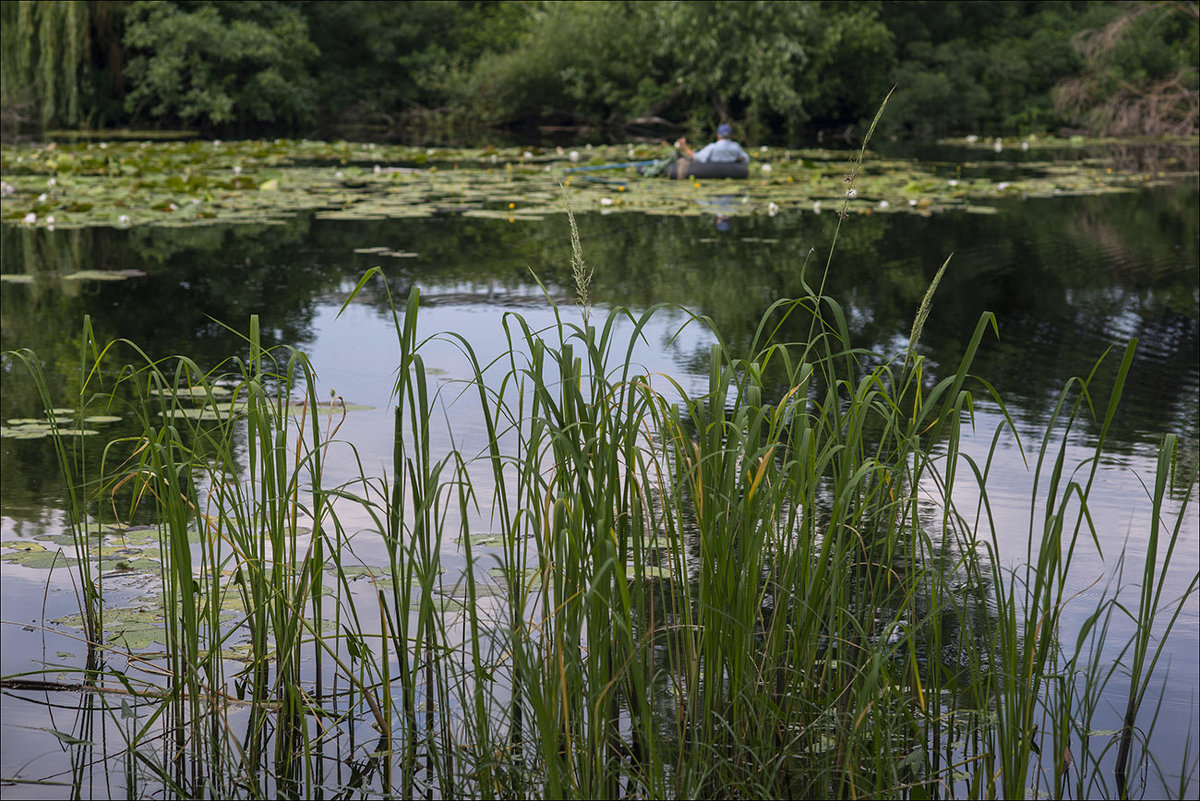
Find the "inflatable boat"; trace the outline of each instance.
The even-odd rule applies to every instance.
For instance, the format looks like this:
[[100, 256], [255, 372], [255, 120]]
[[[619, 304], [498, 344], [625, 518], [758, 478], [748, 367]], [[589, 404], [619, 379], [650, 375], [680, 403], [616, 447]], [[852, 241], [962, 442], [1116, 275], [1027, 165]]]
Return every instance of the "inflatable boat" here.
[[749, 174], [749, 165], [744, 162], [697, 162], [681, 158], [668, 165], [662, 174], [669, 178], [686, 178], [709, 179], [723, 178], [734, 179], [747, 179]]

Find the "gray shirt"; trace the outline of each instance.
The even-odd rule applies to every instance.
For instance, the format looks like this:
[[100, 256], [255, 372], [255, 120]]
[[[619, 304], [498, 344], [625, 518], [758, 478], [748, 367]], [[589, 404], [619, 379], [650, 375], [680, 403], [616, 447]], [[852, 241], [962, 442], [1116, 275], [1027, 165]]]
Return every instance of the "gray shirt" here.
[[695, 153], [693, 161], [698, 162], [749, 162], [749, 156], [738, 143], [730, 139], [718, 139]]

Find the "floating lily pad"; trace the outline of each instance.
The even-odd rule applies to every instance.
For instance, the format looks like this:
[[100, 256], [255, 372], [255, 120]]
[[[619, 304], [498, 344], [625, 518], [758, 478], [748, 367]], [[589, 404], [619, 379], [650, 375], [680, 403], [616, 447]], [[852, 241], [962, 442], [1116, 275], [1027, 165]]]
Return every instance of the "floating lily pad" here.
[[[542, 572], [536, 568], [527, 568], [521, 575], [523, 586], [530, 591], [540, 589], [542, 582]], [[499, 582], [507, 583], [508, 579], [508, 573], [504, 568], [498, 567], [488, 569], [488, 574]]]
[[[935, 165], [868, 155], [866, 168], [856, 178], [857, 198], [846, 198], [843, 178], [854, 151], [774, 148], [754, 154], [754, 177], [737, 181], [676, 181], [643, 177], [630, 167], [586, 176], [564, 171], [577, 165], [566, 152], [548, 151], [528, 157], [523, 149], [437, 149], [433, 154], [406, 146], [292, 141], [211, 143], [158, 141], [58, 144], [53, 152], [38, 144], [16, 143], [0, 146], [0, 161], [6, 166], [21, 163], [21, 170], [8, 175], [17, 198], [37, 197], [50, 175], [59, 182], [53, 196], [39, 206], [8, 204], [1, 215], [8, 224], [20, 224], [30, 212], [40, 221], [57, 212], [56, 227], [159, 225], [173, 227], [246, 222], [278, 224], [304, 210], [329, 219], [395, 219], [454, 213], [521, 223], [564, 212], [560, 184], [572, 195], [575, 210], [593, 208], [602, 213], [679, 214], [692, 217], [719, 208], [732, 215], [804, 213], [818, 200], [832, 212], [843, 205], [852, 213], [943, 213], [969, 207], [976, 214], [987, 198], [1110, 192], [1172, 180], [1172, 176], [1125, 172], [1100, 159], [1059, 158], [1059, 150], [1093, 142], [1056, 143], [1005, 138], [1000, 150], [1027, 149], [1042, 154], [1007, 163], [989, 155], [989, 161], [958, 163], [960, 178], [946, 180]], [[671, 156], [669, 149], [625, 144], [592, 148], [587, 162], [596, 166]], [[411, 258], [417, 254], [375, 245], [358, 249], [364, 255]], [[86, 271], [70, 279], [118, 280], [119, 271]], [[1001, 182], [980, 176], [1006, 165], [1013, 175]], [[951, 145], [997, 149], [995, 139]], [[1176, 141], [1184, 147], [1196, 147], [1195, 136]], [[733, 192], [739, 198], [731, 204], [723, 199]]]
[[[474, 588], [474, 594], [476, 598], [500, 598], [507, 597], [508, 591], [503, 585], [486, 581], [476, 581]], [[470, 598], [470, 591], [466, 584], [464, 579], [447, 592], [452, 597], [465, 600]]]
[[10, 540], [8, 541], [0, 541], [0, 548], [12, 551], [34, 553], [46, 551], [45, 546], [35, 542], [20, 540]]
[[[349, 412], [354, 411], [367, 411], [374, 410], [376, 407], [368, 405], [344, 402], [331, 403], [323, 403], [319, 404], [318, 409], [321, 414], [325, 414], [331, 412], [335, 414], [339, 413], [343, 411]], [[301, 401], [293, 404], [288, 408], [293, 415], [303, 413], [306, 408], [310, 408], [305, 402]]]
[[674, 574], [671, 568], [654, 565], [642, 565], [639, 573], [634, 564], [626, 564], [626, 576], [632, 578], [651, 579], [649, 578], [666, 579], [672, 578]]
[[213, 403], [198, 407], [180, 407], [160, 412], [158, 416], [178, 416], [200, 421], [218, 421], [227, 419], [233, 416], [245, 413], [247, 406], [246, 402], [227, 402], [223, 403]]
[[60, 549], [50, 550], [38, 543], [24, 542], [16, 546], [6, 542], [0, 554], [0, 561], [6, 562], [34, 569], [46, 569], [70, 566], [78, 564], [78, 560], [65, 554]]
[[468, 537], [460, 537], [455, 539], [456, 544], [464, 544], [468, 539], [472, 546], [493, 547], [501, 547], [504, 543], [505, 539], [502, 532], [484, 532], [469, 535]]
[[[105, 609], [103, 625], [105, 643], [126, 648], [131, 651], [144, 651], [156, 643], [161, 645], [165, 644], [165, 634], [161, 607], [141, 606], [137, 607], [121, 607]], [[53, 623], [77, 629], [84, 629], [82, 615], [75, 614], [53, 620]]]
[[125, 280], [131, 276], [120, 272], [96, 270], [82, 270], [77, 272], [61, 276], [62, 280], [74, 281], [81, 280], [116, 281]]
[[94, 415], [83, 418], [83, 422], [94, 424], [101, 424], [117, 422], [123, 419], [119, 416], [111, 415]]
[[669, 538], [662, 536], [656, 536], [646, 540], [643, 544], [643, 547], [649, 549], [667, 549], [673, 546]]
[[13, 427], [6, 426], [0, 428], [0, 437], [4, 438], [25, 440], [30, 439], [40, 439], [50, 436], [51, 430], [49, 426], [22, 425]]
[[219, 385], [213, 385], [208, 387], [198, 386], [181, 387], [151, 390], [151, 394], [160, 395], [165, 395], [180, 398], [192, 398], [223, 397], [231, 394], [231, 390]]

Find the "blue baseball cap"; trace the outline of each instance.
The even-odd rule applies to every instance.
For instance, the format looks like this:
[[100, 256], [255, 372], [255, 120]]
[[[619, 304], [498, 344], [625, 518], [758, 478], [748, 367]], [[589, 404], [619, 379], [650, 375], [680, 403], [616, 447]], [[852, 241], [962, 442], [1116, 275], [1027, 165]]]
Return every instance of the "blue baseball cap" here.
[[722, 123], [718, 126], [717, 131], [717, 136], [732, 136], [732, 129], [731, 125]]

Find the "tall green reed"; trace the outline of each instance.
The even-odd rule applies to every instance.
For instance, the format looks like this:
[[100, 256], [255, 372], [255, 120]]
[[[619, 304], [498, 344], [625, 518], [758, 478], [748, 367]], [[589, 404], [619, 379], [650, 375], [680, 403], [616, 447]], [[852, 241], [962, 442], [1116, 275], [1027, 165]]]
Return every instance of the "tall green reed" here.
[[[716, 338], [704, 391], [693, 395], [669, 377], [649, 375], [635, 363], [638, 341], [655, 312], [611, 311], [596, 325], [574, 321], [557, 309], [548, 329], [506, 314], [503, 355], [482, 365], [470, 341], [448, 334], [474, 366], [465, 390], [475, 398], [488, 436], [479, 454], [435, 453], [433, 392], [417, 337], [418, 293], [394, 316], [400, 351], [391, 475], [326, 487], [320, 467], [336, 425], [318, 403], [312, 367], [297, 353], [264, 351], [251, 321], [247, 357], [214, 374], [185, 359], [120, 369], [117, 386], [132, 387], [143, 433], [108, 445], [101, 478], [77, 484], [127, 498], [113, 516], [131, 520], [150, 505], [160, 533], [167, 697], [129, 736], [129, 752], [148, 780], [181, 795], [308, 795], [336, 780], [323, 774], [322, 748], [366, 713], [381, 739], [352, 781], [407, 795], [897, 795], [1021, 796], [1031, 783], [1050, 793], [1105, 787], [1102, 758], [1084, 740], [1071, 759], [1070, 733], [1095, 731], [1099, 693], [1121, 679], [1106, 642], [1117, 614], [1142, 624], [1128, 646], [1133, 716], [1146, 695], [1162, 646], [1150, 638], [1159, 614], [1169, 634], [1182, 607], [1162, 595], [1191, 492], [1167, 509], [1174, 440], [1167, 438], [1150, 501], [1156, 524], [1136, 611], [1115, 596], [1099, 604], [1071, 653], [1060, 640], [1073, 557], [1086, 543], [1099, 544], [1087, 503], [1133, 349], [1122, 357], [1091, 460], [1073, 467], [1059, 431], [1089, 411], [1095, 380], [1082, 378], [1062, 399], [1036, 461], [1028, 565], [1014, 574], [1004, 568], [986, 491], [999, 436], [1015, 425], [988, 384], [971, 376], [971, 363], [996, 321], [983, 317], [954, 367], [935, 378], [916, 348], [931, 296], [918, 308], [909, 349], [890, 360], [856, 349], [837, 300], [814, 295], [772, 304], [744, 356]], [[375, 590], [366, 597], [351, 584], [350, 548], [335, 503], [366, 509], [389, 557]], [[973, 423], [978, 389], [1004, 420], [988, 454], [965, 453], [963, 425]], [[450, 532], [459, 533], [468, 568], [451, 592], [440, 577]], [[1125, 774], [1148, 764], [1153, 719], [1139, 744], [1120, 745]], [[306, 691], [305, 660], [319, 657], [334, 683]], [[229, 689], [251, 703], [245, 734], [233, 732]], [[239, 635], [246, 636], [246, 668], [231, 676], [225, 654]], [[964, 479], [980, 498], [974, 519], [956, 500]], [[500, 551], [478, 552], [472, 534], [500, 531]], [[468, 601], [457, 628], [445, 602], [452, 591]], [[304, 388], [299, 426], [289, 398], [292, 386]], [[503, 579], [497, 590], [485, 578], [490, 557]], [[470, 479], [472, 465], [486, 466], [491, 480]], [[217, 419], [193, 415], [198, 399]]]

